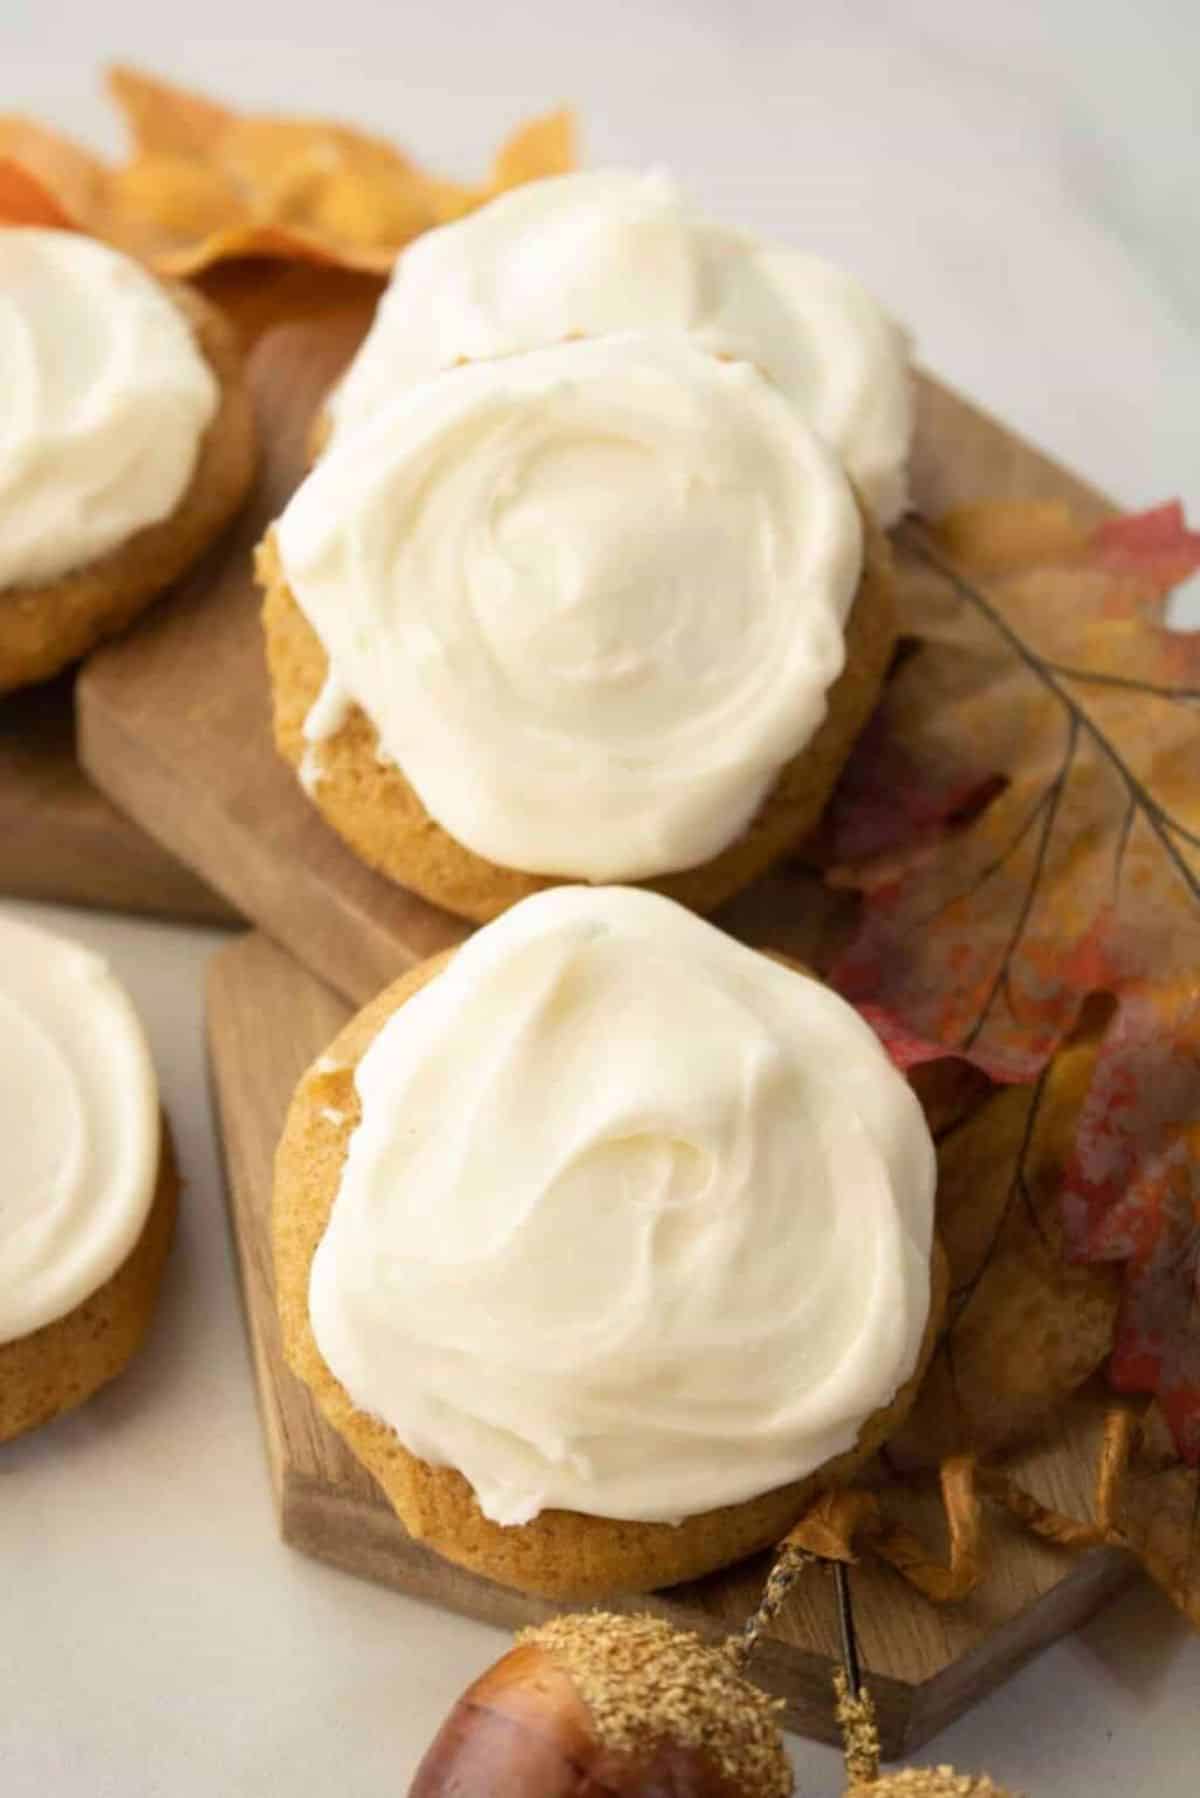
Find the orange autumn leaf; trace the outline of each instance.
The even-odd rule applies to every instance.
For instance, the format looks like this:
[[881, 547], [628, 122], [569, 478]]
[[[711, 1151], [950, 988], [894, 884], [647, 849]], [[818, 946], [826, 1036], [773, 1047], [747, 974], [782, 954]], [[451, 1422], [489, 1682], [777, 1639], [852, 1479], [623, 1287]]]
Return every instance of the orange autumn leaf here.
[[[1169, 588], [1200, 566], [1200, 541], [1173, 506], [1085, 530], [1058, 506], [974, 506], [939, 523], [906, 525], [899, 542], [904, 629], [918, 645], [900, 665], [838, 791], [820, 844], [829, 880], [863, 895], [857, 928], [830, 973], [852, 1000], [884, 1005], [912, 1029], [1034, 1086], [1035, 1099], [1088, 994], [1105, 991], [1116, 1000], [1060, 1181], [1059, 1210], [1068, 1252], [1081, 1263], [1121, 1263], [1125, 1282], [1109, 1374], [1121, 1389], [1156, 1393], [1183, 1458], [1200, 1463], [1200, 640], [1200, 634], [1167, 631], [1161, 614]], [[1014, 1142], [1005, 1187], [1012, 1207], [1024, 1203], [1033, 1122]]]
[[[76, 223], [100, 209], [107, 175], [106, 165], [88, 150], [20, 115], [0, 115], [0, 222], [62, 225]], [[14, 199], [18, 202], [14, 212], [8, 210]]]
[[253, 255], [386, 274], [404, 245], [428, 228], [460, 216], [510, 186], [570, 169], [575, 163], [571, 115], [560, 111], [522, 125], [499, 150], [491, 174], [476, 186], [463, 186], [428, 173], [383, 138], [329, 121], [244, 114], [125, 66], [112, 68], [107, 84], [129, 127], [134, 152], [124, 165], [111, 167], [59, 134], [23, 119], [0, 120], [0, 222], [67, 225], [92, 232], [172, 276], [192, 275], [220, 261]]
[[41, 182], [18, 163], [0, 156], [0, 220], [12, 226], [30, 226], [61, 229], [70, 227], [71, 221], [56, 198]]

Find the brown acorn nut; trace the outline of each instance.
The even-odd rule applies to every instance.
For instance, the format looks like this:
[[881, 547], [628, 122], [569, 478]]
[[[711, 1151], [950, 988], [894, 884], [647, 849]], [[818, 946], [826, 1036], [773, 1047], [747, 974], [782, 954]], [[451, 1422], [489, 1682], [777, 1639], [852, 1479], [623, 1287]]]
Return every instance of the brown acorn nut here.
[[657, 1619], [593, 1613], [564, 1616], [519, 1635], [516, 1646], [480, 1677], [459, 1699], [427, 1752], [410, 1787], [409, 1798], [790, 1798], [794, 1780], [775, 1719], [776, 1704], [740, 1676], [728, 1654]]

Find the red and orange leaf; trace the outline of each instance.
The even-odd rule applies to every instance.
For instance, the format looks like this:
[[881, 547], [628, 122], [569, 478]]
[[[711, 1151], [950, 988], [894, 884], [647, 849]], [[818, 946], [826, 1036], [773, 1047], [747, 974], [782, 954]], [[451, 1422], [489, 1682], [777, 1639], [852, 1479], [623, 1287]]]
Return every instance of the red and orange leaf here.
[[907, 1075], [928, 1065], [949, 1060], [965, 1064], [999, 1084], [1007, 1083], [1009, 1077], [1002, 1065], [990, 1066], [985, 1057], [973, 1052], [965, 1052], [949, 1047], [943, 1042], [919, 1035], [886, 1008], [869, 1002], [862, 1002], [855, 1007], [879, 1038], [889, 1057], [898, 1070]]
[[1157, 1393], [1182, 1456], [1200, 1462], [1200, 895], [1200, 633], [1168, 631], [1162, 611], [1170, 587], [1200, 567], [1200, 536], [1187, 530], [1177, 505], [1083, 530], [1061, 506], [1008, 504], [967, 508], [937, 525], [906, 525], [899, 542], [903, 629], [918, 645], [898, 666], [877, 719], [851, 761], [818, 846], [830, 880], [863, 895], [858, 924], [830, 974], [855, 1003], [883, 1005], [913, 1031], [971, 1055], [995, 1073], [1034, 1081], [1072, 1029], [1090, 992], [1108, 991], [1116, 1002], [1061, 1184], [1060, 1204], [1069, 1252], [1083, 1262], [1122, 1262], [1126, 1278], [1110, 1375], [1121, 1388]]
[[1200, 1133], [1197, 1105], [1197, 1058], [1200, 1041], [1200, 974], [1169, 986], [1146, 983], [1123, 988], [1119, 1006], [1102, 1046], [1064, 1183], [1063, 1215], [1071, 1250], [1081, 1261], [1121, 1261], [1129, 1267], [1111, 1367], [1112, 1382], [1122, 1391], [1155, 1393], [1185, 1459], [1200, 1464]]

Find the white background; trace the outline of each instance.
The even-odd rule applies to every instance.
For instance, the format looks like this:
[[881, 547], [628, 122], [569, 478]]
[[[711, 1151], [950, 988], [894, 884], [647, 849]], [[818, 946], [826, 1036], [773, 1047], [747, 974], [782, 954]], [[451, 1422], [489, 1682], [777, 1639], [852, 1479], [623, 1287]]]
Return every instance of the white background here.
[[[121, 55], [246, 104], [345, 116], [386, 131], [447, 172], [472, 174], [521, 114], [565, 98], [580, 108], [588, 161], [664, 162], [729, 220], [821, 249], [857, 268], [914, 330], [925, 362], [1130, 506], [1181, 494], [1200, 515], [1200, 140], [1196, 120], [1200, 9], [1189, 0], [976, 1], [630, 0], [419, 0], [271, 0], [118, 0], [82, 5], [0, 0], [0, 105], [51, 120], [108, 149], [119, 141], [96, 78], [103, 58]], [[465, 1682], [504, 1646], [499, 1635], [317, 1567], [276, 1542], [219, 1187], [203, 1060], [200, 994], [214, 935], [66, 913], [41, 915], [109, 954], [146, 1014], [188, 1182], [181, 1228], [150, 1349], [118, 1385], [75, 1417], [0, 1451], [0, 1789], [6, 1798], [252, 1798], [399, 1797], [436, 1722]], [[931, 1750], [1049, 1798], [1195, 1792], [1200, 1649], [1157, 1598], [1140, 1587], [970, 1713]], [[832, 1752], [798, 1743], [799, 1788], [813, 1798], [840, 1789]]]

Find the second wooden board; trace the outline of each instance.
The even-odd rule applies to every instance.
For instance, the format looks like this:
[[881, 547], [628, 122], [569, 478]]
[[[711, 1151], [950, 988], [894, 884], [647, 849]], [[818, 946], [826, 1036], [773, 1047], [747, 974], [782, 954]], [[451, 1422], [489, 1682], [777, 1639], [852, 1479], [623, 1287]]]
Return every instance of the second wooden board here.
[[237, 918], [230, 904], [124, 814], [85, 777], [76, 756], [72, 676], [0, 698], [0, 894], [144, 914], [173, 921], [230, 924]]
[[[373, 1481], [323, 1419], [283, 1361], [276, 1313], [270, 1235], [272, 1160], [291, 1093], [303, 1069], [323, 1051], [349, 1015], [346, 1004], [261, 935], [253, 934], [222, 950], [212, 964], [208, 997], [209, 1042], [228, 1173], [229, 1195], [268, 1455], [282, 1532], [298, 1548], [350, 1571], [492, 1624], [513, 1627], [540, 1620], [556, 1608], [454, 1567], [410, 1537]], [[995, 1516], [990, 1526], [987, 1579], [964, 1604], [935, 1609], [880, 1563], [863, 1565], [854, 1574], [857, 1632], [889, 1757], [912, 1752], [1047, 1643], [1082, 1622], [1132, 1571], [1128, 1556], [1105, 1549], [1075, 1560]], [[786, 1701], [786, 1721], [799, 1732], [835, 1741], [831, 1676], [839, 1651], [834, 1594], [829, 1576], [815, 1568], [801, 1581], [768, 1631], [754, 1663], [754, 1678]], [[1102, 1399], [1077, 1398], [1056, 1422], [1052, 1447], [1026, 1457], [1014, 1471], [1039, 1500], [1074, 1515], [1085, 1515], [1090, 1502]], [[713, 1640], [740, 1628], [755, 1607], [768, 1564], [760, 1557], [737, 1568], [651, 1598], [613, 1598], [613, 1608], [656, 1612]], [[936, 1552], [944, 1521], [936, 1494], [890, 1488], [888, 1504]]]
[[[462, 939], [467, 926], [364, 867], [326, 826], [272, 746], [257, 593], [251, 573], [251, 550], [305, 471], [308, 426], [330, 381], [359, 341], [369, 310], [362, 304], [275, 330], [260, 343], [250, 364], [264, 440], [264, 472], [258, 495], [218, 567], [190, 580], [135, 633], [95, 655], [79, 680], [80, 753], [92, 777], [133, 818], [315, 972], [351, 998], [365, 1000], [404, 967]], [[916, 501], [929, 514], [983, 495], [1061, 498], [1095, 516], [1103, 503], [1082, 484], [935, 382], [923, 376], [913, 478]], [[789, 907], [772, 907], [753, 891], [725, 921], [743, 935], [787, 948], [780, 926]]]

